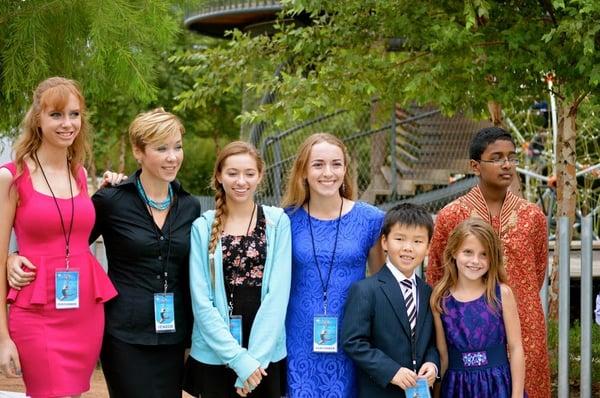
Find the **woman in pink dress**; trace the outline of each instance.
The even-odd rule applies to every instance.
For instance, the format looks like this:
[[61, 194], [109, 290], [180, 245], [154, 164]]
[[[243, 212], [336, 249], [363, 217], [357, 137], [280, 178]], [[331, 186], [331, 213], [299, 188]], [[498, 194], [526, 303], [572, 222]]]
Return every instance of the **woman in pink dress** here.
[[[44, 397], [77, 397], [89, 389], [91, 376], [99, 356], [104, 326], [104, 302], [115, 296], [116, 291], [105, 273], [89, 250], [88, 239], [95, 220], [95, 212], [87, 191], [86, 175], [83, 165], [90, 148], [87, 141], [88, 125], [85, 113], [85, 102], [76, 81], [55, 77], [43, 81], [34, 92], [33, 102], [22, 123], [22, 132], [15, 146], [15, 161], [0, 167], [0, 275], [6, 275], [6, 256], [11, 229], [14, 228], [21, 255], [29, 259], [36, 269], [36, 276], [33, 282], [19, 290], [6, 291], [6, 283], [0, 282], [0, 370], [7, 376], [17, 377], [22, 373], [28, 395], [33, 398]], [[11, 304], [7, 314], [6, 303]]]

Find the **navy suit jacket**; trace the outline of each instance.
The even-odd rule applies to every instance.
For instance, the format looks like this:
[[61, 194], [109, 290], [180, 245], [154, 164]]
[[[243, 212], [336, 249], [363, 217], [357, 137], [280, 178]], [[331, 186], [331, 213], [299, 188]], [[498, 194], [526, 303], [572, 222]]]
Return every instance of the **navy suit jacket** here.
[[[346, 303], [341, 335], [341, 340], [344, 349], [357, 366], [358, 370], [359, 398], [380, 398], [405, 397], [404, 391], [400, 387], [390, 384], [393, 377], [401, 367], [412, 369], [411, 331], [401, 287], [385, 264], [377, 274], [357, 282], [352, 286]], [[439, 355], [435, 343], [435, 334], [432, 313], [429, 304], [431, 288], [417, 276], [418, 311], [416, 326], [416, 359], [418, 371], [423, 363], [432, 362], [440, 369]]]

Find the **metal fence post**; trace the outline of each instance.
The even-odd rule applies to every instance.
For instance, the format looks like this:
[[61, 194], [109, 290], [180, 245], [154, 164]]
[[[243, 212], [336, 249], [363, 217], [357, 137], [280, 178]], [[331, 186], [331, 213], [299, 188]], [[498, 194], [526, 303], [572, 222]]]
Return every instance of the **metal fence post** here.
[[393, 201], [396, 197], [397, 191], [397, 178], [396, 155], [396, 136], [397, 122], [395, 102], [394, 103], [392, 110], [391, 130], [390, 137], [390, 153], [391, 161], [390, 159], [391, 181], [391, 194], [390, 196]]
[[593, 298], [592, 285], [592, 252], [593, 230], [593, 220], [591, 214], [581, 218], [581, 362], [580, 367], [581, 371], [580, 378], [580, 398], [591, 398], [591, 388], [592, 376], [591, 372], [592, 360], [592, 303]]
[[570, 226], [569, 218], [565, 216], [560, 216], [558, 225], [559, 233], [558, 239], [559, 251], [559, 331], [558, 354], [559, 358], [558, 369], [558, 398], [569, 398], [569, 329], [570, 313], [569, 309], [570, 305], [570, 266], [569, 262], [570, 252]]

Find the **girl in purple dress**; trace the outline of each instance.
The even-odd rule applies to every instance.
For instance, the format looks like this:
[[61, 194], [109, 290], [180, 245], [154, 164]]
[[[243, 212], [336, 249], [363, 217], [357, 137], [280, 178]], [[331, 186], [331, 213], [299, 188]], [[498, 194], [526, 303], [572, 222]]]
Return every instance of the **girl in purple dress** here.
[[489, 224], [479, 219], [471, 218], [458, 225], [449, 238], [444, 254], [444, 275], [440, 283], [434, 288], [431, 298], [437, 341], [441, 362], [443, 379], [441, 390], [441, 397], [515, 398], [524, 396], [524, 384], [525, 364], [516, 301], [511, 289], [506, 283], [507, 278], [503, 265], [501, 242]]

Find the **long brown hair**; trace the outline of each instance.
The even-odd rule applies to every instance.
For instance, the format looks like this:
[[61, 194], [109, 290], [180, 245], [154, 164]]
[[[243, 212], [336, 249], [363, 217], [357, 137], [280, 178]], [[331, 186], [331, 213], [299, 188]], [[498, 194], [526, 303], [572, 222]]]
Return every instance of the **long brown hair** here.
[[308, 137], [300, 146], [294, 163], [289, 173], [286, 189], [281, 204], [282, 207], [293, 207], [298, 208], [305, 204], [309, 199], [310, 193], [308, 185], [305, 177], [312, 147], [317, 144], [324, 142], [337, 146], [342, 150], [344, 158], [344, 164], [346, 171], [340, 191], [341, 197], [351, 200], [355, 199], [356, 190], [354, 178], [352, 176], [350, 165], [350, 158], [346, 146], [340, 139], [333, 135], [326, 133], [316, 133]]
[[477, 218], [472, 218], [464, 221], [457, 226], [451, 234], [448, 240], [443, 256], [444, 274], [441, 280], [434, 288], [431, 296], [430, 303], [433, 310], [443, 314], [445, 310], [443, 303], [444, 299], [450, 296], [450, 289], [454, 287], [458, 280], [458, 271], [455, 258], [463, 243], [468, 236], [473, 236], [481, 243], [487, 254], [489, 268], [486, 274], [482, 277], [485, 288], [485, 298], [488, 305], [495, 310], [500, 309], [500, 301], [496, 294], [496, 285], [499, 283], [506, 283], [507, 277], [503, 263], [502, 248], [502, 244], [499, 238], [491, 226], [484, 220]]
[[81, 92], [80, 86], [76, 81], [60, 77], [52, 77], [43, 81], [38, 85], [33, 94], [33, 101], [21, 124], [21, 134], [14, 145], [15, 161], [19, 174], [23, 170], [26, 157], [32, 157], [40, 147], [43, 139], [40, 124], [40, 117], [42, 112], [49, 107], [63, 109], [68, 101], [69, 95], [73, 95], [79, 100], [81, 123], [80, 131], [68, 149], [68, 157], [71, 163], [71, 173], [76, 177], [79, 166], [85, 166], [85, 162], [91, 153], [89, 138], [90, 127], [87, 116], [85, 100]]
[[262, 175], [264, 168], [264, 162], [260, 155], [254, 146], [246, 142], [240, 141], [234, 141], [225, 146], [218, 154], [215, 163], [210, 183], [211, 187], [215, 192], [215, 214], [211, 229], [208, 251], [211, 258], [210, 267], [211, 278], [214, 284], [214, 262], [212, 259], [218, 242], [220, 238], [227, 215], [227, 210], [226, 195], [222, 185], [218, 180], [218, 177], [221, 173], [224, 162], [230, 156], [242, 154], [248, 154], [255, 160], [258, 172]]

